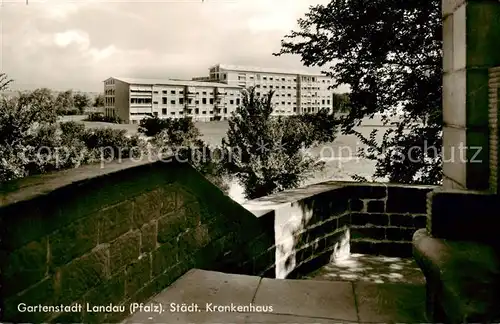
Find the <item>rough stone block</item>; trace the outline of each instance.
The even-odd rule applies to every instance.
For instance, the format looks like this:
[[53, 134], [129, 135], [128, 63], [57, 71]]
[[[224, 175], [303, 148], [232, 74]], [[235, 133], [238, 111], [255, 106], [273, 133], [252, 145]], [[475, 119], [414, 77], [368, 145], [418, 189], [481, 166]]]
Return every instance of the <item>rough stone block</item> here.
[[389, 216], [386, 214], [382, 214], [374, 213], [370, 214], [366, 213], [352, 213], [351, 216], [351, 224], [353, 225], [364, 226], [371, 224], [371, 225], [380, 226], [387, 226], [389, 223]]
[[133, 218], [134, 226], [138, 228], [154, 219], [159, 218], [163, 207], [163, 197], [161, 189], [156, 189], [149, 192], [142, 194], [134, 199], [134, 209]]
[[130, 230], [131, 226], [133, 210], [133, 203], [130, 201], [125, 201], [120, 203], [102, 210], [99, 214], [99, 243], [106, 243], [111, 241]]
[[414, 217], [414, 224], [413, 224], [415, 229], [426, 228], [427, 221], [428, 217], [425, 215], [418, 215]]
[[171, 186], [167, 186], [160, 189], [160, 198], [162, 202], [162, 206], [160, 212], [162, 216], [173, 212], [176, 210], [176, 190], [174, 185], [169, 185]]
[[388, 187], [388, 198], [386, 204], [386, 211], [389, 213], [419, 213], [423, 214], [426, 213], [426, 195], [431, 189], [410, 188], [406, 187], [394, 187]]
[[[40, 199], [1, 207], [0, 211], [3, 223], [0, 229], [0, 234], [2, 238], [2, 247], [10, 252], [21, 247], [33, 241], [37, 241], [42, 237], [50, 233], [46, 229], [46, 218], [54, 217], [55, 213], [51, 213], [50, 210], [46, 210], [49, 206], [37, 205], [36, 202], [40, 203]], [[26, 224], [30, 224], [30, 226], [26, 226]]]
[[[443, 72], [447, 75], [448, 73], [453, 71], [453, 16], [447, 16], [443, 21], [443, 27], [442, 31], [443, 39]], [[447, 96], [450, 92], [444, 88], [447, 88], [446, 83], [443, 83], [443, 96]]]
[[146, 286], [151, 279], [151, 271], [152, 271], [150, 255], [148, 254], [143, 254], [139, 260], [127, 267], [126, 272], [126, 296], [131, 297], [139, 290]]
[[175, 243], [165, 243], [152, 252], [152, 268], [153, 266], [152, 273], [153, 277], [156, 277], [163, 273], [168, 269], [177, 264], [178, 245], [174, 242]]
[[367, 212], [372, 213], [381, 213], [385, 212], [385, 203], [384, 201], [380, 201], [377, 200], [373, 201], [368, 201], [367, 208]]
[[158, 233], [157, 226], [157, 222], [156, 220], [141, 227], [141, 253], [154, 251], [153, 250], [157, 247], [157, 239]]
[[260, 272], [264, 271], [275, 264], [276, 256], [276, 252], [275, 248], [272, 248], [257, 256], [252, 260], [253, 264], [253, 271], [252, 275], [256, 275]]
[[386, 235], [385, 228], [383, 227], [354, 227], [354, 226], [350, 228], [351, 239], [367, 239], [380, 240], [384, 240]]
[[378, 254], [373, 242], [369, 241], [365, 241], [360, 239], [351, 239], [350, 244], [350, 252], [353, 253], [376, 255]]
[[364, 203], [362, 200], [358, 199], [351, 199], [350, 202], [350, 210], [354, 212], [359, 212], [363, 210], [364, 208]]
[[59, 302], [65, 304], [69, 304], [94, 287], [99, 285], [106, 280], [107, 275], [108, 253], [107, 249], [102, 248], [94, 251], [80, 258], [61, 268], [55, 276], [56, 287], [58, 288], [58, 292]]
[[339, 231], [341, 232], [332, 233], [331, 235], [327, 236], [324, 238], [325, 242], [325, 248], [328, 249], [336, 245], [336, 244], [340, 244], [343, 239], [344, 239], [345, 235], [345, 231]]
[[257, 255], [265, 251], [274, 246], [274, 241], [275, 241], [274, 237], [271, 236], [267, 234], [262, 234], [247, 244], [247, 249], [251, 255]]
[[[188, 271], [182, 264], [177, 264], [167, 269], [164, 273], [159, 276], [154, 278], [152, 282], [146, 287], [155, 292], [159, 292], [163, 290], [174, 282], [184, 274]], [[150, 294], [147, 298], [149, 298]]]
[[386, 234], [387, 240], [394, 241], [404, 241], [411, 242], [412, 240], [413, 234], [414, 234], [416, 230], [412, 228], [386, 228]]
[[[389, 217], [389, 224], [390, 226], [401, 227], [410, 227], [410, 228], [414, 227], [414, 225], [415, 221], [413, 216], [408, 214], [390, 214]], [[425, 220], [424, 223], [425, 225]]]
[[193, 254], [193, 259], [195, 263], [195, 267], [197, 268], [204, 269], [210, 269], [212, 268], [215, 261], [219, 255], [216, 254], [214, 250], [214, 246], [211, 241], [211, 243], [195, 252], [194, 256]]
[[487, 243], [494, 243], [498, 241], [498, 232], [496, 227], [491, 225], [492, 215], [497, 215], [500, 208], [497, 196], [485, 194], [469, 194], [466, 192], [433, 192], [430, 202], [431, 204], [431, 210], [429, 222], [429, 227], [433, 236], [446, 239], [459, 240], [468, 240]]
[[491, 67], [500, 65], [500, 55], [498, 49], [498, 39], [500, 39], [500, 7], [497, 1], [469, 1], [466, 10], [466, 19], [467, 27], [463, 28], [467, 35], [467, 66], [480, 67], [489, 66]]
[[467, 110], [465, 114], [467, 119], [467, 127], [471, 128], [475, 127], [488, 128], [489, 124], [489, 114], [488, 116], [489, 108], [489, 87], [484, 86], [489, 82], [489, 72], [487, 68], [477, 68], [475, 69], [471, 69], [467, 71], [467, 78], [466, 82], [467, 86]]
[[[61, 313], [50, 321], [50, 322], [55, 323], [83, 323], [84, 313], [82, 308], [82, 312], [69, 312]], [[84, 304], [84, 303], [80, 301], [73, 304], [77, 307]]]
[[49, 237], [50, 247], [51, 265], [56, 267], [67, 263], [76, 258], [81, 256], [96, 246], [98, 241], [98, 220], [94, 217], [87, 217], [61, 229]]
[[293, 238], [295, 247], [298, 248], [302, 247], [307, 244], [309, 243], [308, 236], [309, 238], [309, 233], [305, 230], [298, 233], [295, 233]]
[[[3, 293], [7, 295], [11, 295], [28, 287], [43, 279], [47, 272], [47, 239], [43, 239], [40, 241], [33, 241], [13, 252], [5, 255], [6, 259], [1, 263], [4, 263], [2, 271], [3, 278], [2, 282], [3, 286]], [[18, 279], [22, 277], [22, 281]]]
[[199, 249], [204, 247], [209, 243], [210, 239], [207, 228], [204, 226], [200, 226], [189, 230], [180, 235], [178, 241], [179, 249], [178, 254], [179, 252], [179, 259], [186, 255], [190, 255], [194, 253]]
[[[118, 305], [125, 299], [125, 276], [123, 271], [104, 282], [85, 295], [84, 300], [91, 306], [105, 306], [111, 303], [114, 305]], [[107, 313], [105, 312], [85, 312], [84, 317], [84, 323], [102, 323]], [[123, 315], [125, 316], [129, 311], [127, 306]]]
[[460, 70], [465, 69], [467, 61], [467, 54], [466, 49], [468, 45], [467, 42], [467, 34], [466, 30], [467, 20], [466, 7], [468, 7], [468, 4], [463, 4], [456, 9], [453, 14], [453, 64], [454, 70]]
[[387, 192], [387, 186], [383, 185], [355, 185], [357, 186], [353, 186], [356, 197], [360, 198], [361, 199], [382, 199], [386, 198]]
[[442, 0], [442, 13], [443, 17], [445, 17], [451, 14], [461, 5], [465, 3], [465, 0]]
[[377, 242], [374, 247], [376, 251], [379, 251], [375, 254], [383, 255], [384, 256], [393, 257], [408, 258], [412, 256], [412, 246], [411, 242]]
[[350, 226], [351, 224], [351, 213], [346, 213], [338, 218], [338, 228], [341, 228], [345, 226]]
[[186, 228], [185, 216], [182, 211], [178, 211], [171, 214], [167, 215], [163, 217], [158, 220], [158, 239], [157, 237], [159, 243], [169, 242], [175, 240]]
[[203, 223], [207, 223], [209, 219], [210, 220], [211, 220], [207, 212], [198, 202], [194, 202], [187, 205], [185, 205], [179, 210], [182, 210], [184, 214], [186, 225], [186, 227], [194, 227], [199, 225], [201, 220]]
[[489, 190], [489, 130], [487, 126], [481, 129], [469, 129], [467, 130], [466, 171], [466, 187], [470, 190]]
[[443, 126], [443, 145], [442, 149], [443, 161], [443, 175], [457, 183], [465, 187], [466, 183], [466, 169], [465, 158], [461, 156], [462, 147], [465, 147], [466, 143], [466, 130], [462, 128], [459, 129]]
[[[335, 220], [331, 221], [322, 224], [318, 224], [313, 227], [309, 227], [307, 230], [307, 242], [309, 243], [316, 240], [317, 239], [322, 237], [329, 233], [333, 232], [336, 228], [337, 219], [333, 219]], [[328, 229], [331, 228], [331, 230]]]
[[[443, 75], [443, 121], [445, 125], [459, 127], [466, 127], [466, 121], [466, 73], [463, 69], [462, 71], [452, 71], [448, 72]], [[450, 16], [447, 20], [452, 20]], [[449, 54], [452, 56], [453, 52]]]
[[110, 254], [110, 273], [113, 274], [123, 267], [131, 263], [139, 257], [140, 253], [140, 234], [137, 230], [133, 232], [130, 232], [120, 237], [112, 243], [109, 248]]
[[349, 207], [349, 203], [350, 197], [346, 195], [340, 190], [333, 190], [331, 191], [325, 192], [303, 200], [307, 205], [314, 206], [315, 212], [323, 216], [328, 215], [338, 215], [344, 213]]
[[197, 202], [197, 199], [195, 195], [186, 188], [184, 187], [178, 186], [176, 189], [176, 204], [177, 208], [181, 208], [184, 206], [192, 204]]
[[42, 323], [52, 314], [45, 312], [18, 312], [18, 306], [22, 303], [29, 305], [44, 305], [49, 306], [58, 304], [55, 298], [55, 292], [52, 278], [47, 278], [36, 285], [23, 292], [23, 294], [14, 297], [8, 298], [3, 301], [2, 322], [9, 323], [19, 323], [23, 322], [28, 323]]

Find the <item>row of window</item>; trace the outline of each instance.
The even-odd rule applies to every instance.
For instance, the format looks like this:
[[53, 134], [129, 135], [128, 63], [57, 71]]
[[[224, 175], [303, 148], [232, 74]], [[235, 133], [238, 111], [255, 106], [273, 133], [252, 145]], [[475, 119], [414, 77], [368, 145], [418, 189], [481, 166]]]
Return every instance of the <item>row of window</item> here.
[[[297, 82], [296, 78], [290, 79], [292, 78], [276, 77], [269, 77], [263, 76], [262, 79], [264, 81], [268, 81], [266, 80], [273, 81], [279, 81], [284, 82], [288, 81], [289, 82]], [[320, 80], [315, 77], [307, 77], [303, 76], [300, 81], [309, 82], [320, 82]], [[246, 75], [239, 75], [237, 80], [246, 80]], [[330, 80], [326, 79], [321, 80], [322, 83], [330, 83]], [[249, 76], [249, 80], [254, 80], [254, 76]], [[257, 74], [257, 80], [261, 79], [259, 74]], [[224, 73], [223, 78], [226, 79], [226, 75]]]
[[[222, 92], [206, 91], [202, 91], [201, 94], [204, 95], [214, 95], [214, 93], [216, 94], [223, 95], [227, 95], [228, 93], [226, 92]], [[170, 94], [175, 95], [177, 94], [182, 95], [184, 94], [184, 90], [171, 90], [170, 89]], [[190, 92], [187, 94], [193, 94], [200, 95], [200, 92], [198, 91], [196, 92]], [[167, 93], [168, 95], [169, 91], [165, 90], [162, 90], [162, 94], [166, 95]], [[159, 91], [154, 91], [154, 94], [159, 94]], [[234, 93], [230, 93], [230, 95], [234, 95], [235, 93]], [[237, 93], [235, 94], [238, 95], [239, 95], [239, 93]], [[133, 92], [135, 91], [130, 91]]]
[[[153, 102], [151, 98], [131, 98], [130, 103], [133, 104], [158, 104], [158, 100]], [[211, 97], [208, 101], [206, 97], [201, 99], [201, 104], [208, 104], [213, 105], [216, 101], [212, 98]], [[233, 104], [239, 105], [240, 103], [240, 99], [238, 98], [235, 100], [232, 99], [228, 101], [230, 105], [235, 105]], [[163, 96], [162, 100], [162, 104], [166, 105], [168, 102], [168, 98]], [[182, 98], [179, 98], [178, 101], [179, 104], [183, 105], [186, 101]], [[176, 99], [172, 99], [171, 101], [170, 99], [170, 104], [174, 105], [177, 104], [177, 100]], [[187, 102], [188, 104], [192, 104], [194, 99], [188, 99]], [[193, 102], [197, 105], [200, 104], [200, 100], [196, 100]]]
[[[158, 104], [157, 100], [153, 102], [151, 98], [131, 98], [131, 104]], [[210, 99], [202, 98], [201, 104], [205, 105], [207, 104], [214, 105], [214, 99]], [[106, 106], [114, 106], [114, 98], [106, 98]], [[230, 105], [240, 105], [240, 99], [238, 98], [235, 100], [232, 99], [228, 101]], [[322, 105], [330, 105], [330, 100], [323, 99], [321, 102]], [[320, 104], [320, 101], [308, 102], [303, 102], [303, 104]], [[165, 96], [162, 100], [162, 104], [166, 105], [169, 102]], [[182, 105], [185, 102], [183, 98], [179, 98], [178, 103]], [[174, 105], [178, 102], [174, 98], [174, 100], [170, 100], [170, 104]], [[194, 100], [194, 105], [200, 105], [200, 100]], [[193, 104], [193, 99], [188, 99], [187, 104]], [[283, 100], [280, 104], [284, 105], [287, 103]], [[279, 101], [275, 101], [274, 104], [279, 104]], [[288, 105], [292, 104], [292, 102], [288, 101]], [[293, 102], [294, 106], [297, 102]], [[257, 95], [261, 95], [258, 92]]]

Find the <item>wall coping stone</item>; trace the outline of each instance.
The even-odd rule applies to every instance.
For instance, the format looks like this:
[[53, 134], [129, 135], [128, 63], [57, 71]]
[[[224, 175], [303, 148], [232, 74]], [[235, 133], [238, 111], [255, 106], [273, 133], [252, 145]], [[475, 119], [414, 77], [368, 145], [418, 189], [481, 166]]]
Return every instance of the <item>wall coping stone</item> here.
[[327, 181], [293, 189], [287, 190], [274, 194], [247, 201], [241, 205], [257, 217], [261, 217], [290, 204], [322, 193], [348, 187], [374, 187], [397, 188], [430, 189], [439, 188], [434, 185], [413, 185], [392, 183], [372, 182], [333, 181]]
[[151, 165], [152, 166], [161, 163], [174, 163], [175, 159], [163, 158], [163, 159], [140, 161], [125, 160], [127, 161], [106, 163], [104, 167], [99, 164], [86, 165], [76, 168], [57, 171], [44, 174], [31, 176], [4, 183], [0, 185], [0, 207], [2, 207], [20, 202], [27, 201], [47, 194], [58, 189], [92, 179], [101, 177], [135, 167]]

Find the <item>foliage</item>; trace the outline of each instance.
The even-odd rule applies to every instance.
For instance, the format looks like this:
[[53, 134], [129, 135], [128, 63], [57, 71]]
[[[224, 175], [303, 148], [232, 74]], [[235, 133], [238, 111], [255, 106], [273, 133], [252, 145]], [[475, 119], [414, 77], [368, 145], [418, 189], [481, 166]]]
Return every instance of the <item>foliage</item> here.
[[[437, 184], [441, 179], [441, 130], [442, 126], [441, 103], [441, 69], [442, 65], [441, 50], [441, 12], [439, 0], [396, 1], [392, 0], [361, 1], [353, 0], [332, 0], [329, 4], [310, 7], [304, 18], [299, 20], [299, 31], [292, 31], [282, 42], [282, 50], [274, 55], [298, 54], [306, 66], [330, 66], [327, 72], [334, 80], [334, 86], [348, 85], [351, 90], [349, 97], [348, 115], [342, 118], [342, 128], [344, 133], [356, 134], [370, 149], [364, 156], [377, 161], [375, 177], [387, 177], [391, 182]], [[377, 143], [374, 136], [366, 138], [354, 129], [364, 117], [373, 117], [375, 113], [395, 114], [398, 108], [403, 114], [401, 120], [385, 133], [382, 143]], [[384, 123], [389, 123], [388, 117]]]
[[160, 132], [168, 127], [167, 124], [166, 119], [161, 119], [157, 116], [152, 116], [154, 117], [147, 117], [141, 120], [139, 124], [139, 129], [137, 130], [147, 136], [155, 136], [159, 134]]
[[200, 131], [195, 125], [191, 118], [185, 117], [186, 118], [172, 119], [167, 119], [163, 120], [163, 125], [165, 125], [162, 131], [156, 135], [156, 141], [159, 141], [170, 147], [175, 148], [181, 148], [191, 146], [198, 146], [202, 144], [201, 135]]
[[0, 91], [4, 91], [8, 89], [9, 84], [13, 82], [13, 80], [9, 78], [8, 77], [5, 73], [1, 73], [0, 71]]
[[[302, 181], [323, 168], [324, 164], [314, 157], [307, 155], [304, 150], [324, 140], [333, 140], [335, 124], [332, 117], [323, 112], [319, 116], [311, 115], [299, 116], [290, 118], [270, 116], [273, 110], [271, 100], [274, 92], [269, 92], [265, 97], [256, 96], [254, 87], [243, 93], [242, 105], [236, 109], [229, 120], [229, 129], [227, 133], [227, 137], [223, 139], [223, 148], [226, 156], [223, 162], [225, 172], [235, 176], [244, 188], [246, 199], [252, 199], [299, 186]], [[325, 118], [324, 127], [317, 127], [314, 123], [318, 122]], [[325, 125], [331, 125], [330, 129]]]
[[59, 115], [66, 115], [67, 111], [71, 111], [75, 108], [74, 99], [72, 90], [68, 90], [63, 92], [58, 93], [57, 97], [56, 98], [56, 103], [57, 111]]
[[3, 98], [0, 99], [0, 158], [0, 180], [3, 181], [24, 176], [28, 174], [33, 168], [33, 164], [38, 162], [40, 171], [46, 169], [46, 161], [42, 159], [47, 153], [38, 154], [39, 149], [54, 143], [53, 136], [55, 134], [54, 125], [57, 119], [57, 115], [53, 103], [53, 99], [49, 89], [38, 89], [31, 92], [23, 93], [19, 93], [17, 97]]
[[78, 93], [73, 95], [73, 100], [75, 108], [79, 111], [80, 114], [83, 114], [85, 110], [85, 108], [87, 108], [91, 106], [91, 101], [90, 97], [86, 94], [84, 93], [82, 94]]
[[63, 110], [58, 113], [61, 115], [72, 116], [76, 115], [80, 115], [81, 113], [81, 111], [79, 109], [75, 108], [68, 108], [70, 109]]
[[20, 93], [14, 97], [0, 99], [0, 181], [2, 182], [31, 175], [57, 170], [76, 167], [82, 164], [95, 163], [107, 159], [103, 162], [108, 162], [114, 159], [125, 158], [138, 155], [146, 150], [146, 143], [137, 136], [128, 137], [124, 131], [108, 129], [85, 129], [84, 125], [75, 122], [57, 123], [57, 113], [50, 90], [46, 89], [39, 89], [26, 93]]
[[178, 119], [167, 119], [163, 120], [156, 118], [149, 118], [141, 121], [141, 127], [139, 130], [146, 135], [156, 133], [151, 140], [153, 147], [157, 150], [156, 154], [164, 155], [169, 154], [176, 155], [178, 161], [189, 163], [214, 184], [227, 193], [229, 189], [228, 184], [228, 180], [220, 162], [220, 155], [221, 151], [211, 147], [202, 140], [200, 132], [190, 117], [185, 117]]
[[100, 93], [95, 99], [93, 105], [93, 107], [104, 107], [105, 103], [105, 99], [104, 94]]
[[91, 156], [95, 158], [97, 153], [99, 159], [104, 158], [108, 160], [113, 160], [117, 159], [120, 160], [124, 158], [139, 158], [145, 152], [146, 144], [138, 135], [131, 136], [129, 137], [126, 130], [106, 128], [96, 128], [92, 129], [88, 129], [83, 133], [82, 140], [86, 147], [91, 152]]
[[335, 93], [333, 95], [333, 112], [336, 113], [345, 113], [349, 112], [349, 108], [350, 102], [349, 95], [350, 94], [346, 93], [341, 94]]
[[117, 124], [121, 123], [121, 119], [117, 116], [113, 117], [114, 116], [106, 116], [102, 113], [98, 113], [90, 113], [86, 119], [84, 120], [87, 121], [100, 122], [117, 123]]

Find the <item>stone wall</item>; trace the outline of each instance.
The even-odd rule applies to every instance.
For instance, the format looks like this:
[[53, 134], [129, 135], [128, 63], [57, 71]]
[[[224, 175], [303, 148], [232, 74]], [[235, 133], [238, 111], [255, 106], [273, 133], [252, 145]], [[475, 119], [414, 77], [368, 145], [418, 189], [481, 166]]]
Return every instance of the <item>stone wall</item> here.
[[[118, 322], [129, 313], [129, 304], [136, 302], [143, 302], [166, 287], [191, 268], [258, 274], [274, 273], [274, 231], [271, 225], [249, 213], [222, 193], [187, 164], [158, 162], [148, 164], [128, 163], [108, 165], [103, 168], [92, 166], [31, 178], [3, 185], [0, 210], [1, 246], [1, 322], [83, 322], [87, 323]], [[75, 312], [59, 312], [55, 309], [38, 312], [19, 312], [19, 304], [34, 305], [82, 305], [82, 309]], [[102, 306], [112, 304], [125, 306], [124, 312], [106, 314], [87, 311], [87, 305]]]
[[372, 254], [400, 257], [412, 257], [412, 237], [417, 229], [426, 227], [426, 203], [427, 193], [434, 188], [429, 186], [379, 185], [364, 185], [352, 186], [348, 189], [352, 192], [350, 202], [350, 232], [351, 236], [350, 249], [351, 253]]
[[403, 257], [412, 257], [412, 237], [415, 231], [426, 226], [426, 200], [428, 192], [436, 187], [430, 186], [413, 186], [340, 182], [326, 182], [303, 188], [291, 190], [248, 202], [243, 206], [261, 218], [269, 218], [274, 220], [276, 251], [276, 278], [296, 278], [315, 270], [337, 257], [346, 256], [350, 253], [374, 254]]

